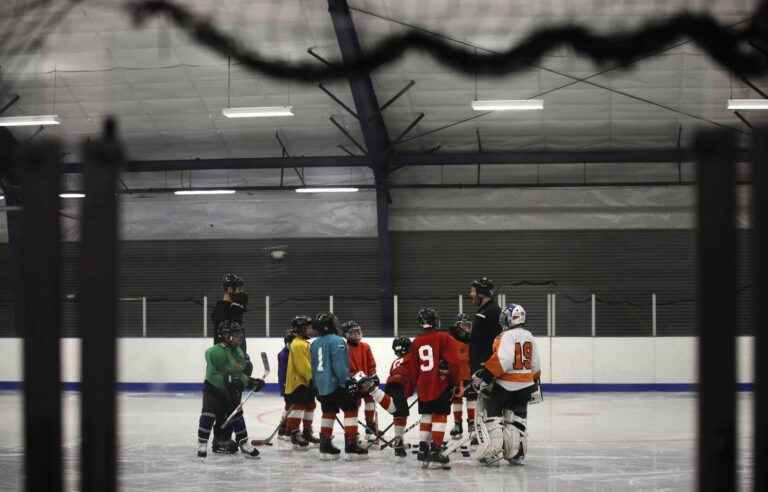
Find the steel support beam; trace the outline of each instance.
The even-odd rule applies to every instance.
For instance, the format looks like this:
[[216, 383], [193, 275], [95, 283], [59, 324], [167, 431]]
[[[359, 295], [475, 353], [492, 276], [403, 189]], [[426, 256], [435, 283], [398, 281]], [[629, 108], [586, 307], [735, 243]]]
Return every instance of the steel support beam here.
[[[644, 150], [601, 150], [585, 151], [581, 150], [543, 151], [495, 151], [456, 153], [439, 153], [430, 151], [423, 153], [399, 153], [392, 156], [392, 162], [396, 167], [413, 166], [430, 166], [481, 165], [501, 165], [595, 163], [617, 164], [693, 162], [694, 157], [688, 150], [671, 148], [652, 148]], [[322, 156], [246, 158], [132, 161], [127, 163], [122, 172], [150, 172], [212, 170], [313, 168], [324, 167], [373, 167], [371, 156], [358, 156], [340, 155], [338, 156]], [[82, 170], [82, 163], [65, 163], [61, 172], [80, 174]], [[748, 150], [741, 150], [736, 153], [738, 162], [748, 162]]]
[[[393, 292], [393, 281], [391, 247], [391, 239], [388, 222], [389, 212], [388, 168], [392, 159], [391, 141], [381, 113], [381, 108], [374, 90], [370, 75], [366, 73], [352, 75], [349, 80], [357, 117], [364, 139], [368, 157], [374, 173], [377, 193], [377, 224], [379, 247], [379, 290], [382, 328], [386, 329], [394, 325], [391, 304]], [[348, 5], [346, 0], [328, 0], [329, 10], [343, 61], [348, 63], [364, 57]]]
[[[21, 257], [22, 251], [22, 216], [18, 209], [13, 209], [22, 205], [21, 192], [21, 179], [13, 165], [18, 146], [18, 142], [11, 132], [6, 128], [0, 128], [0, 191], [5, 197], [5, 205], [10, 208], [6, 213], [10, 259], [10, 263], [12, 270], [12, 285], [21, 286], [22, 273], [21, 269], [22, 261]], [[23, 334], [24, 318], [23, 289], [19, 288], [15, 290], [14, 317], [14, 332], [17, 337]]]

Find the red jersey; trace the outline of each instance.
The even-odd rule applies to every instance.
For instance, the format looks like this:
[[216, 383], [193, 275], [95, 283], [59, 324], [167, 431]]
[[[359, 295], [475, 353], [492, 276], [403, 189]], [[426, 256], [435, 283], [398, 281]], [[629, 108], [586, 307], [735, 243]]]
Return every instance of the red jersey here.
[[357, 345], [347, 344], [347, 349], [349, 357], [349, 370], [350, 376], [361, 371], [368, 375], [372, 375], [376, 373], [376, 365], [370, 346], [366, 343], [361, 341]]
[[406, 399], [414, 393], [415, 389], [411, 375], [413, 357], [409, 353], [393, 361], [391, 366], [389, 376], [386, 382], [388, 384], [398, 384], [402, 385]]
[[459, 360], [458, 375], [459, 378], [462, 382], [471, 379], [470, 369], [469, 348], [468, 344], [459, 340], [452, 336], [450, 337], [456, 351]]
[[[450, 386], [457, 386], [461, 381], [459, 377], [459, 361], [451, 335], [443, 331], [430, 330], [417, 335], [411, 346], [410, 353], [413, 358], [412, 373], [417, 383], [417, 389], [420, 401], [430, 401], [438, 399]], [[441, 361], [446, 361], [449, 372], [448, 378], [439, 374], [439, 367]]]

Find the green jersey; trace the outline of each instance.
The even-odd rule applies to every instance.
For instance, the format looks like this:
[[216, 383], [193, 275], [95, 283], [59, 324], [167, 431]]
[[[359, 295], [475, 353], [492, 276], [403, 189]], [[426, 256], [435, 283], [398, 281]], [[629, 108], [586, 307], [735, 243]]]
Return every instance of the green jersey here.
[[243, 373], [246, 363], [245, 355], [240, 347], [227, 347], [220, 344], [218, 344], [205, 351], [206, 368], [205, 380], [215, 387], [222, 389], [226, 389], [226, 383], [230, 375], [236, 379], [240, 379], [245, 385], [248, 381], [248, 376]]

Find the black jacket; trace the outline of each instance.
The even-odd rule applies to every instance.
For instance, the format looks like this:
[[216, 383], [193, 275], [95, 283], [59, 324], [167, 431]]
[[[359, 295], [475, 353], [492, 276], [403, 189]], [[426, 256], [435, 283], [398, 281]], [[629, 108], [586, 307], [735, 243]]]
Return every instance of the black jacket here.
[[242, 350], [247, 354], [246, 334], [243, 324], [243, 315], [247, 308], [241, 304], [219, 300], [216, 304], [211, 316], [213, 324], [213, 342], [214, 344], [218, 343], [218, 326], [220, 322], [226, 320], [235, 321], [239, 323], [243, 330], [243, 339], [241, 345]]
[[484, 362], [488, 360], [492, 354], [493, 350], [492, 346], [495, 338], [501, 331], [501, 327], [499, 321], [501, 310], [492, 298], [490, 301], [480, 307], [474, 318], [472, 331], [469, 344], [470, 358], [470, 367], [473, 374], [478, 370], [483, 367]]

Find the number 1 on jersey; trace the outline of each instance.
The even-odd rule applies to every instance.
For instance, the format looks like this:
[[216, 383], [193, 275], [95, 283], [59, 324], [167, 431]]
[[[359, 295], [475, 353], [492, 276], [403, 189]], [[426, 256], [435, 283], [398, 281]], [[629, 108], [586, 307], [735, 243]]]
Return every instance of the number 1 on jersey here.
[[323, 365], [323, 353], [322, 348], [319, 348], [318, 353], [318, 361], [316, 369], [318, 372], [322, 372], [324, 370]]

